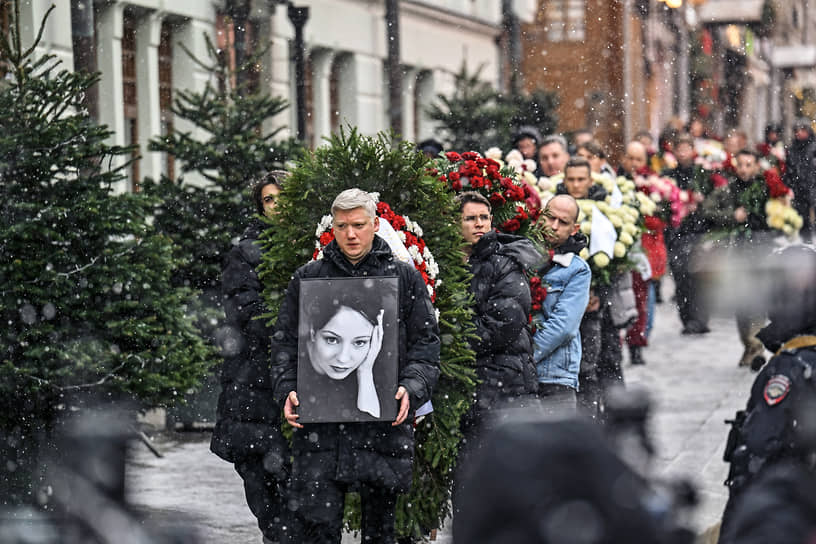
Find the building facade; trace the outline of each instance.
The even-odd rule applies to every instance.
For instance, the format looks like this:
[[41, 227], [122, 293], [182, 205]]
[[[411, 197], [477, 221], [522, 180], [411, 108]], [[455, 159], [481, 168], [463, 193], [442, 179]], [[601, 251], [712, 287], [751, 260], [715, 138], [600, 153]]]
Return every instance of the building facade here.
[[[74, 47], [82, 26], [77, 24], [77, 6], [91, 6], [95, 64], [102, 77], [99, 85], [97, 119], [112, 128], [114, 144], [138, 144], [140, 159], [131, 167], [129, 189], [137, 188], [140, 179], [174, 173], [173, 159], [147, 150], [149, 140], [173, 129], [190, 132], [194, 128], [174, 119], [170, 110], [174, 93], [181, 89], [202, 90], [212, 75], [189, 57], [208, 59], [206, 36], [224, 51], [236, 37], [229, 13], [229, 0], [60, 0], [48, 20], [38, 53], [55, 54], [69, 70], [80, 60]], [[288, 99], [290, 107], [270, 124], [296, 127], [296, 82], [294, 60], [294, 27], [287, 15], [288, 4], [309, 9], [304, 29], [306, 144], [315, 146], [345, 123], [356, 127], [366, 135], [389, 129], [388, 79], [386, 71], [387, 39], [385, 0], [247, 0], [248, 16], [245, 31], [248, 50], [263, 51], [256, 74], [258, 88]], [[502, 9], [507, 8], [508, 0], [400, 0], [399, 7], [402, 137], [415, 141], [434, 135], [434, 128], [424, 110], [440, 94], [452, 92], [455, 73], [465, 64], [472, 69], [483, 65], [482, 76], [498, 86], [502, 54], [497, 44], [502, 33]], [[52, 0], [20, 0], [23, 42], [31, 43]], [[521, 15], [531, 16], [535, 0], [513, 0], [510, 4]]]
[[676, 98], [679, 79], [677, 59], [678, 36], [673, 27], [672, 10], [655, 0], [539, 0], [536, 21], [524, 27], [524, 72], [527, 89], [544, 88], [555, 91], [560, 95], [559, 130], [564, 133], [590, 128], [598, 140], [606, 144], [612, 159], [619, 157], [625, 145], [638, 131], [647, 130], [656, 135], [672, 115], [676, 115], [679, 107]]

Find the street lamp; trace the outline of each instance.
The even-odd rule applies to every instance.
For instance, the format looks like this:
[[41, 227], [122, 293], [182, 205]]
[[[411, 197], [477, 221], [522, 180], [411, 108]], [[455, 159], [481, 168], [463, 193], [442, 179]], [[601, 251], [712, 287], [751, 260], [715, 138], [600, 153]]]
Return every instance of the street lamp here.
[[296, 7], [291, 0], [268, 0], [270, 7], [273, 11], [276, 4], [287, 6], [287, 15], [295, 30], [294, 40], [292, 45], [291, 58], [295, 68], [297, 137], [299, 141], [305, 141], [306, 135], [306, 84], [305, 55], [306, 47], [304, 38], [303, 29], [309, 17], [309, 7]]
[[682, 6], [683, 0], [658, 0], [661, 2], [665, 2], [668, 8], [678, 8]]

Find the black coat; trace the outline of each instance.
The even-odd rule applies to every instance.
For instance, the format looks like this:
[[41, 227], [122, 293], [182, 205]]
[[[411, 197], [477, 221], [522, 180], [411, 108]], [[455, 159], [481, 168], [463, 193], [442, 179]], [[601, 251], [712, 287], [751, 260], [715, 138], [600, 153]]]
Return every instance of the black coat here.
[[790, 144], [787, 155], [784, 180], [786, 185], [792, 189], [795, 195], [809, 194], [814, 190], [813, 187], [816, 182], [816, 174], [814, 174], [814, 159], [816, 155], [816, 143], [812, 134], [807, 140], [800, 140], [796, 139]]
[[477, 373], [482, 382], [479, 386], [477, 395], [498, 398], [533, 392], [537, 384], [536, 370], [532, 355], [532, 342], [528, 324], [531, 301], [529, 282], [525, 270], [536, 271], [544, 260], [530, 241], [521, 237], [491, 231], [482, 237], [474, 246], [468, 262], [473, 278], [469, 287], [475, 298], [475, 312], [474, 321], [477, 339], [470, 342], [476, 354]]
[[269, 377], [269, 352], [272, 331], [259, 316], [266, 312], [261, 296], [262, 287], [256, 271], [261, 258], [261, 249], [255, 242], [265, 226], [260, 220], [253, 220], [239, 241], [225, 257], [222, 272], [222, 294], [227, 326], [220, 330], [218, 339], [225, 357], [221, 373], [222, 391], [218, 399], [217, 420], [211, 441], [211, 451], [228, 461], [236, 462], [254, 455], [262, 456], [271, 451], [278, 454], [286, 451], [286, 443], [280, 432], [280, 412], [274, 400]]
[[282, 407], [289, 392], [297, 390], [297, 355], [300, 282], [305, 278], [327, 278], [373, 276], [397, 276], [399, 288], [399, 360], [398, 383], [408, 391], [410, 398], [410, 414], [404, 423], [395, 427], [389, 422], [337, 423], [317, 423], [307, 424], [293, 432], [294, 478], [308, 474], [312, 478], [327, 479], [350, 483], [361, 482], [406, 492], [412, 480], [413, 440], [412, 413], [420, 406], [429, 401], [438, 378], [440, 345], [437, 322], [427, 289], [420, 274], [411, 265], [395, 260], [386, 242], [375, 236], [371, 252], [357, 265], [350, 264], [334, 240], [325, 248], [322, 259], [308, 263], [297, 270], [288, 286], [275, 329], [271, 376], [276, 398]]

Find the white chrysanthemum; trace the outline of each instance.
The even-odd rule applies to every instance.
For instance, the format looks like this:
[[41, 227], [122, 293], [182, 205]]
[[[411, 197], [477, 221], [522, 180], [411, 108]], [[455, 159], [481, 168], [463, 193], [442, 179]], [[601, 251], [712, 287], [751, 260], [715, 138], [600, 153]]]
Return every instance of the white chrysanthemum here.
[[323, 257], [323, 252], [321, 249], [316, 256], [315, 259], [316, 260], [321, 260]]
[[418, 264], [422, 264], [424, 261], [416, 245], [413, 245], [407, 248], [409, 253], [414, 261]]
[[505, 160], [509, 166], [512, 163], [520, 165], [524, 160], [524, 158], [520, 151], [516, 149], [512, 149], [505, 157]]
[[428, 258], [426, 259], [427, 267], [427, 273], [431, 279], [436, 279], [439, 273], [439, 269], [438, 265], [432, 255], [429, 254]]
[[491, 159], [498, 161], [502, 160], [502, 152], [500, 148], [496, 147], [492, 147], [485, 151], [484, 156]]
[[536, 162], [531, 159], [526, 159], [522, 162], [522, 166], [526, 173], [527, 172], [531, 172], [529, 173], [535, 172], [535, 171], [537, 167]]
[[434, 291], [432, 287], [430, 285], [426, 285], [426, 288], [430, 297], [431, 297], [434, 295]]
[[396, 234], [397, 236], [403, 244], [406, 242], [406, 237], [405, 232], [401, 231], [397, 231]]

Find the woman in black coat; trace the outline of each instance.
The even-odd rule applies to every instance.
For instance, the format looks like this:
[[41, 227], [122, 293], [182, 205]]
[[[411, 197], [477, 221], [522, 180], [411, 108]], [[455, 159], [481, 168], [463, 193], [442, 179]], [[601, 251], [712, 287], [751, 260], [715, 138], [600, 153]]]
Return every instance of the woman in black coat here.
[[[262, 287], [256, 271], [261, 259], [261, 249], [256, 241], [267, 225], [256, 216], [225, 258], [222, 273], [222, 295], [227, 324], [220, 330], [219, 341], [224, 359], [221, 375], [222, 390], [218, 403], [216, 423], [211, 442], [211, 450], [220, 457], [232, 463], [244, 481], [247, 502], [258, 523], [266, 541], [277, 541], [282, 506], [281, 493], [287, 474], [288, 446], [280, 431], [280, 410], [274, 401], [269, 376], [269, 355], [272, 330], [259, 316], [266, 312], [261, 295]], [[272, 172], [263, 177], [253, 188], [252, 194], [255, 211], [260, 215], [271, 215], [285, 172]]]

